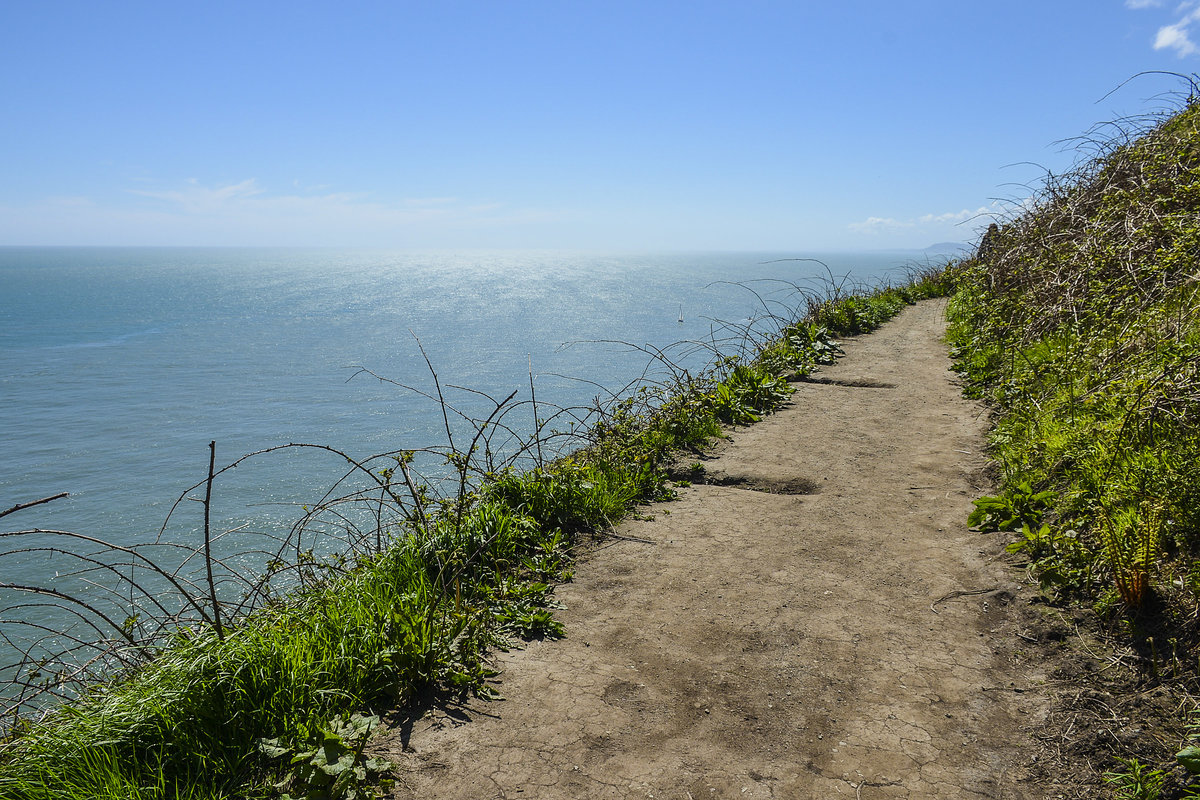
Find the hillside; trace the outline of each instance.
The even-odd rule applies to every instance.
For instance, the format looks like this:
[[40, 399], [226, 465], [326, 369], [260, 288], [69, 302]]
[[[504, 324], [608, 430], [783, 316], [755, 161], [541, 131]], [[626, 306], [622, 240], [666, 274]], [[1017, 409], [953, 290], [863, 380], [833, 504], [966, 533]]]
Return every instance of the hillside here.
[[[997, 496], [980, 499], [971, 521], [980, 530], [1009, 536], [1008, 550], [1024, 557], [1046, 605], [1103, 638], [1111, 650], [1090, 665], [1095, 674], [1071, 676], [1082, 688], [1072, 701], [1060, 698], [1059, 718], [1078, 722], [1058, 743], [1066, 766], [1108, 784], [1117, 797], [1196, 797], [1189, 751], [1177, 762], [1176, 751], [1200, 737], [1197, 712], [1200, 602], [1200, 307], [1200, 108], [1194, 95], [1172, 114], [1103, 128], [1117, 133], [1106, 140], [1082, 139], [1086, 159], [1070, 174], [1049, 177], [1026, 210], [991, 227], [974, 257], [959, 266], [959, 287], [948, 308], [954, 357], [971, 395], [986, 400], [995, 414], [990, 443], [1002, 488]], [[1088, 722], [1112, 735], [1084, 736]], [[1101, 698], [1087, 708], [1086, 691]]]

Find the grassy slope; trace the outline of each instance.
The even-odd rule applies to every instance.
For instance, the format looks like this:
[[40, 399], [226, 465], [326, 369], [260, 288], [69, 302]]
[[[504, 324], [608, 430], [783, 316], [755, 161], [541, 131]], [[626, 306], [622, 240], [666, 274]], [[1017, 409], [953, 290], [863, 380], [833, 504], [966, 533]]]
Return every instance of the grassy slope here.
[[[950, 304], [951, 336], [959, 366], [971, 392], [990, 401], [998, 414], [990, 442], [1002, 475], [1002, 494], [981, 500], [972, 521], [985, 530], [1013, 530], [1012, 552], [1026, 552], [1044, 594], [1052, 602], [1091, 605], [1117, 641], [1134, 649], [1143, 687], [1159, 686], [1177, 694], [1182, 715], [1195, 708], [1200, 609], [1200, 275], [1200, 106], [1195, 100], [1139, 135], [1124, 135], [1071, 174], [1049, 180], [1035, 207], [988, 233], [977, 257], [961, 266], [960, 287]], [[1147, 742], [1132, 748], [1165, 770], [1174, 764], [1175, 742]], [[1176, 797], [1191, 790], [1172, 778], [1158, 788]], [[1119, 796], [1157, 797], [1154, 774], [1144, 782], [1148, 793]], [[1128, 777], [1145, 765], [1116, 769]]]
[[[524, 472], [504, 471], [456, 497], [438, 497], [409, 483], [403, 453], [381, 478], [389, 483], [403, 474], [413, 502], [394, 507], [384, 540], [393, 544], [347, 570], [339, 569], [289, 601], [269, 606], [219, 632], [209, 628], [187, 630], [140, 667], [38, 723], [22, 722], [0, 749], [0, 798], [202, 798], [276, 796], [269, 783], [287, 772], [288, 754], [310, 780], [311, 797], [352, 797], [369, 766], [356, 752], [361, 739], [343, 717], [350, 712], [400, 706], [425, 691], [487, 691], [486, 650], [515, 638], [561, 634], [547, 606], [553, 582], [569, 577], [571, 545], [582, 535], [603, 529], [641, 503], [671, 494], [665, 465], [675, 452], [698, 448], [720, 433], [721, 425], [751, 423], [790, 394], [786, 379], [830, 360], [836, 347], [829, 336], [868, 332], [912, 301], [950, 291], [944, 273], [934, 271], [909, 286], [808, 302], [746, 358], [720, 358], [709, 372], [638, 393], [612, 405], [586, 435], [587, 445], [570, 456]], [[335, 791], [317, 786], [334, 778], [309, 767], [326, 758], [344, 758], [346, 785]], [[473, 453], [454, 453], [450, 462], [467, 464]], [[314, 752], [301, 749], [312, 741], [324, 744]]]

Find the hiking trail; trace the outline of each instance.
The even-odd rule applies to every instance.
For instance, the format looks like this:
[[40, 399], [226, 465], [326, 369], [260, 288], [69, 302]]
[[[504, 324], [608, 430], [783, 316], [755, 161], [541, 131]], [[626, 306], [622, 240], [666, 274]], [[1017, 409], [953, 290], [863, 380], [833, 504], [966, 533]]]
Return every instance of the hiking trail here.
[[532, 642], [496, 657], [502, 701], [479, 700], [396, 719], [371, 750], [398, 763], [393, 797], [459, 800], [490, 798], [667, 798], [671, 800], [851, 798], [855, 800], [1041, 797], [1027, 782], [1025, 744], [1046, 713], [1043, 694], [1024, 690], [1043, 678], [1022, 656], [1009, 608], [1019, 588], [992, 540], [966, 529], [972, 499], [986, 492], [983, 410], [960, 395], [943, 342], [945, 301], [926, 301], [908, 308], [877, 332], [845, 341], [846, 357], [800, 384], [788, 405], [751, 427], [738, 428], [703, 462], [705, 482], [680, 489], [678, 500], [646, 506], [579, 562], [572, 582], [556, 589], [567, 638]]

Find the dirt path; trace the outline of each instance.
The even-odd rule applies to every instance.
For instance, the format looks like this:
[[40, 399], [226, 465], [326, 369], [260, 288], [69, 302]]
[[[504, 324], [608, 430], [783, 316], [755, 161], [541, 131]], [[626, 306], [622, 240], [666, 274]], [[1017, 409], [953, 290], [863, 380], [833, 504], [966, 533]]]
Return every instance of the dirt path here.
[[1019, 664], [1006, 608], [1016, 589], [981, 537], [964, 527], [971, 500], [982, 490], [981, 411], [961, 397], [948, 370], [940, 302], [912, 307], [881, 331], [846, 343], [847, 358], [798, 387], [791, 405], [757, 425], [736, 431], [719, 456], [705, 463], [711, 484], [682, 489], [678, 501], [654, 506], [579, 565], [574, 582], [558, 590], [569, 637], [501, 655], [503, 703], [475, 701], [464, 709], [434, 712], [391, 731], [383, 749], [400, 764], [396, 798], [837, 798], [1011, 798], [1040, 796], [1022, 781], [1027, 756], [1017, 749], [1044, 713], [1035, 694], [1020, 691], [1039, 679]]

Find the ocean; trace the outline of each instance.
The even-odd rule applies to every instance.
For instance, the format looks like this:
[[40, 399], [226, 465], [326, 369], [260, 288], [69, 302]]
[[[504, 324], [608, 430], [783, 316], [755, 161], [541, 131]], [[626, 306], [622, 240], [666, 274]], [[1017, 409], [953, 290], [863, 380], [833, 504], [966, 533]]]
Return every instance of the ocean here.
[[[361, 460], [375, 454], [445, 444], [445, 421], [436, 402], [433, 373], [450, 402], [469, 416], [488, 412], [491, 398], [529, 392], [530, 378], [542, 406], [584, 406], [640, 377], [650, 362], [645, 350], [729, 336], [802, 287], [819, 292], [831, 277], [848, 285], [903, 279], [907, 267], [925, 263], [919, 253], [623, 253], [517, 252], [419, 253], [350, 250], [194, 248], [7, 248], [0, 254], [0, 511], [65, 491], [70, 496], [5, 516], [0, 532], [36, 528], [72, 531], [131, 548], [161, 539], [194, 545], [203, 525], [202, 504], [185, 498], [163, 524], [176, 502], [206, 478], [211, 440], [219, 468], [246, 453], [289, 443], [321, 443]], [[321, 450], [289, 450], [248, 460], [213, 482], [212, 526], [232, 553], [244, 531], [283, 531], [346, 472], [346, 459]], [[30, 537], [8, 537], [0, 548], [0, 583], [59, 587], [104, 596], [114, 576], [103, 571], [79, 573], [78, 564], [55, 550], [29, 549]], [[21, 593], [0, 591], [0, 623], [29, 616], [54, 629], [53, 614]], [[681, 361], [706, 362], [704, 349], [670, 351]], [[440, 466], [431, 456], [421, 468], [435, 474]]]

